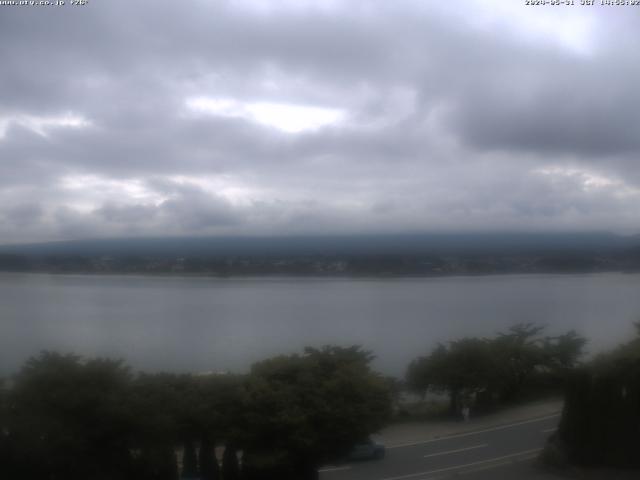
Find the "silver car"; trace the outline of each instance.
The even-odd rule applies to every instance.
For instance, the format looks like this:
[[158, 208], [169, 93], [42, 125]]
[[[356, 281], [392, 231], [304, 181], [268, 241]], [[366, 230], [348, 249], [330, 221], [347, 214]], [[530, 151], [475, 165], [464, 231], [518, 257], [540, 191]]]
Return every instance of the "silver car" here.
[[349, 460], [375, 460], [384, 458], [386, 451], [385, 446], [369, 438], [367, 441], [355, 445], [348, 456]]

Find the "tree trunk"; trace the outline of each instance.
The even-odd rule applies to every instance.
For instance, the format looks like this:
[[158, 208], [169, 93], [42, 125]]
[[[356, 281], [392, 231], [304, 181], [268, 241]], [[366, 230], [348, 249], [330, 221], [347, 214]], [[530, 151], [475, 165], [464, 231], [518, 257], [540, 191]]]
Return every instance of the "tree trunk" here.
[[199, 451], [199, 461], [201, 480], [220, 480], [220, 470], [212, 442], [210, 441], [208, 437], [204, 436], [201, 443]]
[[182, 477], [187, 478], [198, 478], [198, 472], [197, 457], [195, 448], [194, 444], [192, 440], [187, 440], [184, 444], [183, 466]]
[[449, 412], [452, 417], [456, 417], [460, 414], [459, 396], [459, 391], [456, 389], [452, 389], [449, 394], [450, 396]]
[[301, 461], [297, 464], [295, 469], [296, 477], [301, 480], [319, 480], [318, 465], [314, 462], [306, 459]]
[[222, 466], [223, 480], [238, 480], [240, 477], [238, 460], [237, 456], [237, 452], [233, 444], [228, 443], [225, 447], [223, 458]]

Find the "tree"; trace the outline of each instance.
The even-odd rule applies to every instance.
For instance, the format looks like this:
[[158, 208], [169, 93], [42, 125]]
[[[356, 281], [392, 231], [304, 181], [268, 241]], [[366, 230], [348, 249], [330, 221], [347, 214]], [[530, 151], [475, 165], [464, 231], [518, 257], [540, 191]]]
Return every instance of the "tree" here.
[[433, 389], [441, 390], [442, 370], [446, 368], [446, 364], [448, 355], [448, 350], [446, 346], [439, 343], [429, 356], [423, 356], [413, 360], [408, 367], [406, 375], [406, 381], [409, 388], [414, 392], [420, 394], [423, 398], [431, 387]]
[[192, 404], [195, 397], [195, 391], [193, 377], [189, 375], [179, 375], [167, 373], [141, 374], [134, 380], [131, 390], [130, 409], [136, 422], [133, 429], [133, 446], [140, 454], [138, 461], [141, 468], [149, 478], [173, 478], [177, 469], [175, 450], [178, 445], [185, 445], [188, 469], [197, 469], [197, 461], [193, 447], [196, 436], [193, 425], [195, 421]]
[[546, 366], [555, 373], [563, 373], [576, 367], [584, 352], [584, 348], [587, 343], [586, 339], [573, 330], [555, 337], [546, 337], [542, 346], [543, 351], [546, 361]]
[[577, 366], [580, 358], [583, 354], [587, 340], [572, 330], [564, 334], [553, 337], [541, 337], [544, 327], [530, 323], [522, 323], [512, 326], [507, 333], [500, 333], [497, 338], [493, 341], [501, 385], [500, 390], [503, 400], [509, 401], [517, 398], [525, 385], [535, 372], [548, 376], [557, 377], [562, 381], [568, 372]]
[[76, 356], [44, 352], [40, 356], [29, 359], [17, 375], [8, 398], [10, 413], [7, 423], [8, 436], [14, 453], [9, 463], [9, 469], [15, 469], [7, 476], [18, 478], [42, 478], [91, 479], [127, 478], [132, 468], [129, 438], [131, 419], [126, 408], [127, 392], [131, 379], [129, 369], [119, 361], [97, 359], [85, 361]]
[[536, 372], [541, 374], [563, 378], [567, 371], [576, 366], [587, 341], [574, 331], [554, 337], [541, 337], [544, 327], [528, 323], [514, 325], [505, 333], [500, 333], [493, 339], [475, 338], [465, 338], [451, 342], [447, 345], [439, 344], [429, 355], [418, 358], [411, 362], [407, 370], [406, 379], [408, 386], [414, 391], [423, 395], [429, 390], [448, 393], [450, 400], [450, 413], [456, 416], [459, 412], [461, 399], [473, 397], [485, 407], [491, 406], [496, 396], [506, 402], [517, 398]]
[[182, 475], [183, 478], [187, 479], [198, 478], [198, 460], [194, 444], [192, 440], [189, 439], [184, 442], [184, 448], [182, 464], [183, 464]]
[[245, 416], [247, 435], [243, 440], [245, 473], [251, 478], [263, 478], [267, 475], [276, 475], [280, 478], [317, 479], [317, 468], [322, 463], [347, 454], [352, 446], [383, 426], [390, 414], [390, 395], [387, 382], [370, 369], [371, 354], [354, 346], [349, 348], [327, 347], [320, 349], [307, 348], [302, 355], [279, 356], [254, 364], [246, 385]]
[[201, 479], [204, 480], [219, 480], [220, 476], [220, 471], [217, 459], [215, 455], [214, 447], [206, 434], [202, 440], [199, 448], [198, 461], [200, 469]]
[[584, 465], [626, 467], [640, 468], [640, 450], [638, 442], [640, 435], [640, 328], [638, 328], [638, 335], [633, 339], [609, 352], [600, 355], [590, 363], [572, 372], [568, 377], [564, 407], [557, 434], [552, 437], [546, 450], [546, 458], [557, 459], [567, 459], [571, 462]]
[[459, 413], [461, 401], [466, 397], [472, 397], [480, 392], [489, 391], [493, 388], [496, 382], [495, 373], [496, 368], [492, 354], [490, 342], [485, 339], [471, 338], [466, 338], [451, 342], [446, 346], [439, 344], [430, 355], [415, 360], [410, 364], [407, 375], [407, 381], [413, 390], [425, 393], [428, 389], [449, 394], [450, 403], [450, 413], [455, 416]]
[[543, 340], [539, 335], [545, 327], [529, 323], [521, 323], [513, 326], [505, 333], [499, 333], [492, 343], [498, 369], [498, 376], [500, 380], [500, 393], [503, 400], [508, 401], [516, 399], [525, 383], [538, 366], [544, 365], [547, 361], [542, 345]]
[[240, 423], [241, 417], [244, 377], [239, 375], [227, 374], [210, 374], [194, 377], [195, 387], [195, 396], [190, 402], [189, 407], [192, 412], [196, 433], [201, 437], [214, 438], [223, 443], [234, 443], [241, 434], [242, 429]]
[[[226, 444], [225, 455], [227, 450], [233, 450], [235, 465], [235, 472], [223, 472], [226, 479], [233, 480], [238, 478], [238, 465], [233, 444], [241, 434], [241, 420], [243, 377], [238, 375], [226, 374], [210, 374], [194, 377], [195, 394], [188, 407], [192, 412], [195, 422], [192, 429], [193, 433], [200, 436], [201, 441], [199, 461], [202, 480], [212, 480], [220, 478], [220, 471], [211, 440], [215, 438]], [[223, 458], [223, 470], [229, 469], [229, 460], [225, 457], [226, 463]]]
[[[136, 447], [148, 453], [147, 458], [158, 458], [159, 451], [181, 445], [184, 449], [183, 462], [183, 478], [195, 478], [199, 474], [205, 478], [218, 478], [218, 466], [214, 456], [212, 439], [218, 439], [222, 441], [232, 441], [240, 435], [240, 419], [243, 378], [235, 375], [180, 375], [165, 373], [139, 375], [133, 385], [133, 403], [134, 416], [139, 422], [136, 432]], [[196, 456], [196, 443], [200, 443], [200, 456]]]
[[238, 480], [240, 477], [239, 466], [238, 462], [237, 451], [233, 444], [229, 443], [225, 446], [225, 448], [223, 455], [222, 466], [223, 480]]
[[133, 480], [141, 479], [146, 480], [179, 480], [180, 476], [178, 470], [174, 448], [167, 445], [142, 450], [139, 455], [135, 457], [135, 474], [130, 478]]
[[4, 379], [0, 378], [0, 465], [8, 466], [11, 458], [9, 447], [9, 427], [8, 423], [9, 413], [7, 393], [5, 386]]

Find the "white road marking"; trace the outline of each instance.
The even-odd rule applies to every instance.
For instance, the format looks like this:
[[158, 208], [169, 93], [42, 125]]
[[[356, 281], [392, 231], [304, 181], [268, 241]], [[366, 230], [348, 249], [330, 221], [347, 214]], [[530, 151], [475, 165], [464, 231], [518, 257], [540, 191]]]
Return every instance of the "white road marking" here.
[[[514, 462], [514, 460], [510, 459], [500, 461], [491, 463], [487, 465], [478, 466], [458, 472], [458, 475], [464, 476], [479, 472], [493, 469], [508, 465], [512, 465]], [[524, 455], [518, 457], [516, 461], [524, 461], [532, 459], [536, 457], [540, 450]]]
[[387, 446], [386, 449], [391, 449], [400, 448], [419, 445], [452, 439], [465, 437], [482, 433], [501, 430], [527, 424], [543, 421], [552, 418], [560, 416], [560, 413], [550, 415], [534, 419], [514, 423], [465, 433], [457, 434], [426, 440]]
[[[500, 461], [491, 463], [486, 465], [476, 466], [456, 473], [457, 476], [462, 476], [469, 475], [480, 472], [494, 469], [514, 464], [512, 460], [507, 459]], [[522, 458], [522, 460], [528, 459], [530, 457], [528, 456]], [[428, 480], [432, 480], [433, 476], [432, 478]]]
[[541, 430], [542, 433], [548, 433], [553, 432], [557, 430], [557, 428], [551, 428], [547, 429]]
[[416, 477], [425, 476], [448, 471], [457, 470], [484, 464], [500, 461], [541, 451], [541, 448], [536, 448], [498, 457], [495, 457], [490, 459], [464, 464], [428, 471], [415, 473], [392, 477], [384, 478], [380, 480], [401, 480]]
[[352, 468], [351, 466], [343, 466], [341, 467], [328, 467], [323, 469], [319, 469], [318, 472], [321, 473], [329, 472], [338, 471], [348, 470]]
[[432, 454], [424, 455], [423, 459], [424, 458], [428, 458], [443, 455], [451, 454], [470, 450], [487, 447], [489, 445], [485, 443], [486, 444], [482, 444], [469, 447], [446, 451]]

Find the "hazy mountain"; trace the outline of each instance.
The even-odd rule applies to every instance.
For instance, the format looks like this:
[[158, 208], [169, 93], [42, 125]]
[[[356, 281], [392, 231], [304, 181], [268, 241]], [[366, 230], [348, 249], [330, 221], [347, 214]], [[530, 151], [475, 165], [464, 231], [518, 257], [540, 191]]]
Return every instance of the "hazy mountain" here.
[[575, 252], [590, 252], [618, 250], [640, 245], [640, 238], [620, 236], [609, 233], [479, 233], [441, 233], [431, 234], [322, 236], [244, 237], [180, 237], [146, 238], [94, 239], [43, 243], [0, 246], [0, 253], [31, 255], [125, 256], [130, 255], [163, 256], [219, 256], [242, 255], [256, 256], [291, 255], [295, 256], [314, 255], [343, 255], [364, 254], [368, 255], [471, 254]]

